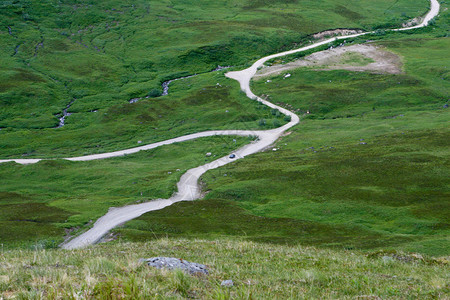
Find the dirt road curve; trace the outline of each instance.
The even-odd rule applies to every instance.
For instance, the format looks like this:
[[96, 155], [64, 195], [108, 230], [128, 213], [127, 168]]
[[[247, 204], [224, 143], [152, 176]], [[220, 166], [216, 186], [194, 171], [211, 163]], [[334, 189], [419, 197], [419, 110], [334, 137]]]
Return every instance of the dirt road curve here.
[[[272, 55], [262, 58], [247, 69], [240, 71], [226, 73], [225, 76], [237, 80], [240, 84], [241, 88], [250, 99], [254, 99], [291, 117], [291, 122], [279, 128], [265, 131], [244, 131], [240, 130], [210, 131], [188, 135], [144, 146], [113, 152], [65, 159], [73, 161], [85, 161], [115, 157], [155, 148], [164, 145], [215, 135], [226, 135], [257, 136], [258, 140], [235, 151], [236, 158], [232, 159], [226, 156], [199, 167], [188, 170], [180, 179], [177, 184], [178, 192], [168, 199], [162, 199], [145, 203], [117, 208], [110, 208], [109, 212], [98, 220], [90, 230], [62, 245], [63, 249], [72, 249], [84, 247], [95, 243], [111, 229], [130, 220], [138, 217], [147, 212], [161, 209], [179, 201], [190, 201], [200, 198], [200, 189], [198, 185], [198, 178], [208, 170], [217, 168], [248, 155], [256, 153], [273, 144], [285, 131], [299, 123], [299, 117], [295, 114], [258, 97], [250, 89], [250, 80], [264, 63], [270, 59], [308, 50], [337, 40], [360, 36], [369, 33], [360, 33], [351, 35], [332, 38], [301, 48]], [[427, 26], [429, 21], [438, 15], [440, 6], [437, 0], [431, 0], [431, 8], [421, 24], [408, 28], [396, 29], [396, 31], [408, 30]], [[41, 159], [7, 159], [0, 162], [14, 161], [21, 164], [37, 163]]]

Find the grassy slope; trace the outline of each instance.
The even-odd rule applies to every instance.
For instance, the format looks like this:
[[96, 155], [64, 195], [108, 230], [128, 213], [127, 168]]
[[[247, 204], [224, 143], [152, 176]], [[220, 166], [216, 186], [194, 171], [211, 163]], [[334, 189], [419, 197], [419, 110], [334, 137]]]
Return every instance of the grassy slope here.
[[[298, 127], [291, 136], [280, 142], [281, 152], [260, 154], [245, 162], [212, 172], [204, 178], [212, 192], [204, 203], [180, 204], [166, 211], [184, 211], [184, 216], [168, 218], [156, 211], [131, 224], [123, 233], [133, 239], [149, 238], [154, 235], [176, 234], [211, 237], [244, 233], [255, 240], [308, 243], [349, 248], [400, 247], [439, 255], [445, 251], [447, 241], [443, 239], [446, 228], [445, 215], [431, 216], [442, 209], [439, 202], [445, 192], [441, 178], [445, 173], [440, 163], [445, 144], [434, 147], [417, 147], [414, 143], [429, 130], [436, 139], [447, 132], [434, 132], [442, 127], [448, 115], [435, 109], [446, 96], [447, 86], [435, 77], [445, 71], [441, 58], [447, 46], [445, 39], [432, 39], [428, 29], [416, 37], [421, 40], [428, 38], [426, 45], [414, 43], [408, 35], [388, 39], [387, 45], [406, 57], [408, 72], [398, 77], [355, 74], [347, 72], [314, 72], [298, 71], [284, 87], [275, 78], [272, 90], [266, 85], [254, 88], [272, 96], [275, 102], [287, 101], [300, 110], [313, 107], [313, 114]], [[27, 155], [44, 155], [51, 153], [56, 156], [90, 153], [123, 146], [134, 146], [139, 139], [145, 142], [217, 126], [224, 128], [256, 128], [259, 118], [272, 118], [270, 111], [247, 101], [237, 90], [237, 85], [223, 78], [222, 73], [203, 75], [173, 84], [171, 97], [150, 100], [131, 105], [122, 100], [121, 104], [108, 103], [97, 113], [75, 114], [60, 134], [54, 130], [27, 130], [5, 129], [1, 131], [3, 144], [2, 154], [14, 155], [17, 149]], [[140, 156], [132, 165], [116, 165], [116, 160], [96, 162], [92, 168], [83, 163], [45, 162], [35, 166], [19, 167], [5, 164], [2, 175], [4, 205], [19, 205], [8, 209], [18, 212], [28, 200], [36, 207], [29, 212], [30, 230], [23, 232], [23, 239], [29, 241], [40, 219], [52, 228], [37, 240], [62, 234], [51, 225], [70, 217], [65, 227], [80, 225], [101, 215], [107, 207], [139, 200], [135, 189], [128, 187], [133, 178], [143, 178], [148, 169], [141, 168]], [[402, 196], [409, 218], [399, 225], [401, 215], [388, 199], [398, 198], [401, 192], [389, 187], [400, 172], [384, 172], [386, 167], [393, 169], [391, 165], [380, 167], [377, 160], [365, 158], [384, 156], [391, 152], [406, 151], [392, 145], [393, 139], [404, 148], [420, 152], [412, 158], [399, 154], [403, 160], [390, 159], [409, 172], [425, 167], [430, 169], [431, 186], [440, 188], [434, 195], [421, 186]], [[346, 180], [357, 182], [352, 200], [347, 195], [348, 191], [335, 174], [341, 175], [343, 166], [348, 169]], [[424, 209], [423, 202], [413, 200], [420, 191], [437, 204], [428, 213], [414, 213]], [[204, 210], [203, 219], [218, 218], [218, 222], [201, 228], [194, 223], [199, 204]], [[305, 148], [314, 147], [339, 144], [340, 149], [315, 155]], [[79, 112], [98, 108], [96, 100], [91, 103], [80, 101], [73, 108]], [[370, 144], [365, 151], [355, 147], [360, 138], [373, 138], [375, 146]], [[263, 11], [261, 1], [244, 8], [256, 16]], [[170, 193], [174, 188], [157, 189], [142, 186], [153, 193], [148, 197], [159, 197], [159, 193]], [[395, 135], [409, 129], [414, 130], [411, 140], [398, 139]], [[380, 199], [372, 212], [363, 210], [375, 195]], [[116, 174], [116, 181], [110, 181], [97, 176], [106, 172]], [[110, 59], [118, 48], [112, 47], [101, 56]], [[320, 189], [292, 188], [317, 186], [317, 177], [324, 180]], [[405, 105], [412, 112], [403, 118], [386, 119], [406, 112]], [[79, 78], [89, 77], [95, 83], [96, 76], [77, 71]], [[79, 18], [85, 6], [77, 6], [72, 13]], [[25, 220], [8, 214], [3, 216], [4, 221]], [[417, 45], [414, 58], [405, 47]], [[123, 178], [122, 168], [131, 170], [132, 176]], [[332, 202], [336, 210], [330, 211], [323, 199]], [[328, 102], [330, 95], [337, 95], [337, 104]], [[74, 31], [76, 24], [66, 25], [77, 35], [85, 32]], [[408, 173], [411, 179], [419, 182], [423, 178]], [[242, 231], [238, 229], [243, 219], [248, 221]], [[301, 84], [293, 90], [291, 83], [300, 80]], [[163, 187], [174, 186], [175, 177]], [[424, 95], [430, 95], [426, 102], [418, 100]], [[35, 210], [42, 211], [42, 215], [32, 217]], [[374, 178], [382, 178], [378, 185], [373, 185]], [[90, 86], [81, 80], [79, 84], [86, 89]], [[358, 182], [362, 175], [366, 176], [366, 183]], [[54, 174], [47, 174], [56, 167], [61, 168]], [[50, 183], [42, 186], [43, 175]], [[107, 78], [100, 72], [97, 76], [99, 80]], [[386, 218], [393, 218], [394, 222], [385, 224]], [[422, 77], [417, 77], [418, 71], [426, 71]], [[381, 1], [373, 5], [382, 7], [385, 3]], [[185, 61], [196, 63], [194, 56]], [[159, 215], [158, 224], [151, 218]], [[360, 155], [357, 161], [347, 159]], [[412, 165], [417, 161], [425, 166]], [[48, 60], [44, 67], [52, 67]], [[292, 162], [303, 165], [292, 167]], [[359, 103], [361, 97], [369, 100]], [[276, 4], [270, 11], [277, 11]], [[121, 17], [129, 17], [125, 11]], [[199, 158], [205, 152], [202, 147]]]
[[[75, 114], [68, 119], [67, 125], [59, 129], [44, 129], [40, 131], [4, 129], [0, 131], [1, 140], [0, 151], [3, 157], [64, 157], [112, 151], [137, 146], [138, 139], [146, 144], [205, 130], [218, 129], [269, 129], [285, 123], [282, 116], [274, 116], [268, 108], [249, 101], [239, 90], [237, 83], [225, 78], [222, 72], [209, 75], [203, 75], [185, 80], [174, 82], [171, 86], [172, 95], [131, 104], [127, 102], [121, 104], [113, 105], [107, 109], [83, 114]], [[260, 118], [267, 121], [265, 126], [258, 126]]]
[[[0, 251], [0, 296], [22, 299], [67, 299], [72, 298], [95, 299], [178, 299], [194, 298], [201, 299], [363, 299], [443, 299], [449, 294], [448, 261], [444, 259], [432, 259], [398, 253], [377, 253], [363, 254], [355, 251], [329, 250], [297, 246], [293, 247], [226, 240], [185, 240], [161, 239], [147, 243], [120, 243], [73, 251], [49, 250], [27, 251]], [[168, 256], [205, 264], [210, 272], [210, 276], [190, 276], [183, 273], [154, 269], [139, 262], [139, 258], [149, 258], [156, 256]], [[220, 286], [221, 281], [232, 279], [235, 285], [230, 288]]]
[[[162, 135], [172, 137], [194, 131], [223, 127], [223, 122], [214, 123], [203, 113], [200, 118], [175, 116], [164, 123], [153, 121], [142, 129], [135, 113], [131, 114], [122, 105], [132, 98], [158, 93], [161, 81], [182, 75], [208, 71], [219, 65], [243, 65], [260, 56], [290, 47], [307, 39], [307, 35], [322, 30], [339, 27], [354, 27], [370, 29], [377, 25], [397, 25], [410, 17], [423, 14], [428, 5], [426, 0], [400, 0], [393, 4], [391, 0], [369, 1], [336, 1], [326, 0], [318, 7], [316, 1], [266, 1], [246, 0], [196, 1], [194, 5], [185, 1], [103, 1], [99, 3], [91, 1], [22, 1], [1, 3], [0, 61], [3, 68], [0, 73], [0, 127], [7, 127], [0, 132], [0, 155], [4, 157], [24, 154], [40, 156], [62, 153], [92, 153], [130, 146], [128, 136], [143, 136], [151, 142]], [[166, 107], [152, 100], [137, 109], [146, 111], [154, 109], [164, 116], [187, 107], [182, 98], [197, 97], [198, 89], [165, 98], [160, 101], [171, 103]], [[70, 111], [78, 113], [68, 118], [67, 127], [55, 130], [58, 121], [55, 115], [76, 98]], [[249, 125], [239, 124], [240, 113], [234, 111], [224, 123], [237, 123], [235, 127], [257, 127], [256, 122]], [[181, 119], [186, 123], [182, 126], [167, 123]], [[236, 95], [232, 90], [233, 99], [238, 102], [244, 98]], [[226, 107], [216, 107], [215, 116]], [[83, 150], [77, 150], [71, 144], [83, 146]], [[106, 113], [116, 121], [103, 117]], [[249, 109], [241, 104], [238, 110]], [[114, 114], [108, 110], [116, 105]], [[209, 80], [216, 84], [213, 74]], [[172, 132], [167, 133], [167, 128], [173, 128]], [[93, 149], [88, 145], [100, 145]], [[201, 89], [209, 84], [202, 83]]]
[[275, 145], [280, 150], [257, 154], [242, 161], [207, 173], [203, 179], [209, 192], [204, 201], [177, 205], [160, 212], [153, 212], [127, 224], [120, 232], [130, 240], [141, 240], [159, 236], [216, 237], [226, 235], [238, 236], [243, 235], [250, 240], [309, 244], [359, 249], [392, 248], [438, 255], [448, 255], [449, 243], [448, 161], [449, 153], [449, 111], [443, 107], [449, 97], [448, 62], [443, 59], [449, 46], [448, 38], [441, 37], [448, 25], [448, 14], [444, 14], [435, 27], [413, 34], [395, 34], [386, 36], [377, 43], [400, 55], [404, 63], [404, 75], [381, 75], [343, 71], [319, 71], [304, 69], [288, 72], [293, 75], [288, 79], [274, 76], [268, 84], [265, 80], [254, 82], [253, 87], [257, 94], [269, 94], [271, 101], [284, 104], [301, 113], [310, 110], [311, 114], [303, 116], [302, 122]]
[[[0, 195], [0, 243], [7, 247], [40, 244], [50, 247], [56, 246], [62, 239], [65, 228], [81, 227], [105, 214], [110, 207], [154, 199], [171, 197], [176, 188], [176, 183], [181, 175], [188, 169], [198, 166], [227, 154], [234, 149], [250, 142], [248, 138], [236, 137], [234, 142], [232, 137], [210, 137], [162, 147], [118, 158], [88, 162], [50, 161], [43, 161], [37, 164], [21, 166], [14, 163], [0, 164], [0, 180], [2, 184]], [[205, 157], [206, 152], [212, 152], [212, 157]]]

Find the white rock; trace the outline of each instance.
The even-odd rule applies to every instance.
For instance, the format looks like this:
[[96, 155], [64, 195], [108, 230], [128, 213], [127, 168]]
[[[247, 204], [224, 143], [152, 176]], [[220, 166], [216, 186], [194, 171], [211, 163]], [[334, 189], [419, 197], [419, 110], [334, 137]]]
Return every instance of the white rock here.
[[225, 280], [221, 282], [221, 286], [230, 287], [234, 286], [234, 284], [232, 280]]

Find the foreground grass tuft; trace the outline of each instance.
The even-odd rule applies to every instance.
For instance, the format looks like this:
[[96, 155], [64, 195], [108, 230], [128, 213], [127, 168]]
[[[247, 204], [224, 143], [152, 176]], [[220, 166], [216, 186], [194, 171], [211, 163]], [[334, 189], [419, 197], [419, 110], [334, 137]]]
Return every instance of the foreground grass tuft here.
[[[5, 251], [0, 254], [0, 296], [5, 298], [32, 299], [146, 299], [150, 298], [163, 299], [195, 298], [208, 299], [255, 299], [282, 298], [319, 299], [335, 298], [346, 299], [360, 297], [401, 299], [410, 298], [433, 299], [449, 296], [448, 273], [448, 258], [432, 258], [393, 252], [376, 252], [369, 255], [351, 251], [323, 250], [309, 247], [276, 245], [223, 239], [215, 241], [167, 239], [163, 238], [147, 243], [119, 243], [112, 245], [99, 245], [88, 249], [68, 251], [60, 250], [44, 250], [36, 251], [26, 250]], [[206, 264], [210, 271], [210, 276], [191, 276], [179, 271], [174, 272], [152, 268], [139, 262], [139, 258], [147, 258], [153, 256], [170, 256]], [[222, 287], [220, 283], [232, 278], [234, 287]]]

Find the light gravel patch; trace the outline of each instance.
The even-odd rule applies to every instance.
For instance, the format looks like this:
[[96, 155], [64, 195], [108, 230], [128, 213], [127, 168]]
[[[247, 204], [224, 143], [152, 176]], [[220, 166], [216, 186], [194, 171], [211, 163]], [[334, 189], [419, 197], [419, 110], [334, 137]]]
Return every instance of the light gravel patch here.
[[292, 62], [285, 64], [279, 64], [270, 66], [266, 66], [259, 70], [254, 77], [256, 80], [264, 77], [285, 74], [287, 71], [299, 68], [313, 68], [317, 70], [344, 70], [366, 72], [385, 74], [398, 74], [402, 72], [402, 62], [399, 56], [381, 47], [372, 45], [364, 44], [366, 45], [356, 45], [341, 47], [318, 52]]

